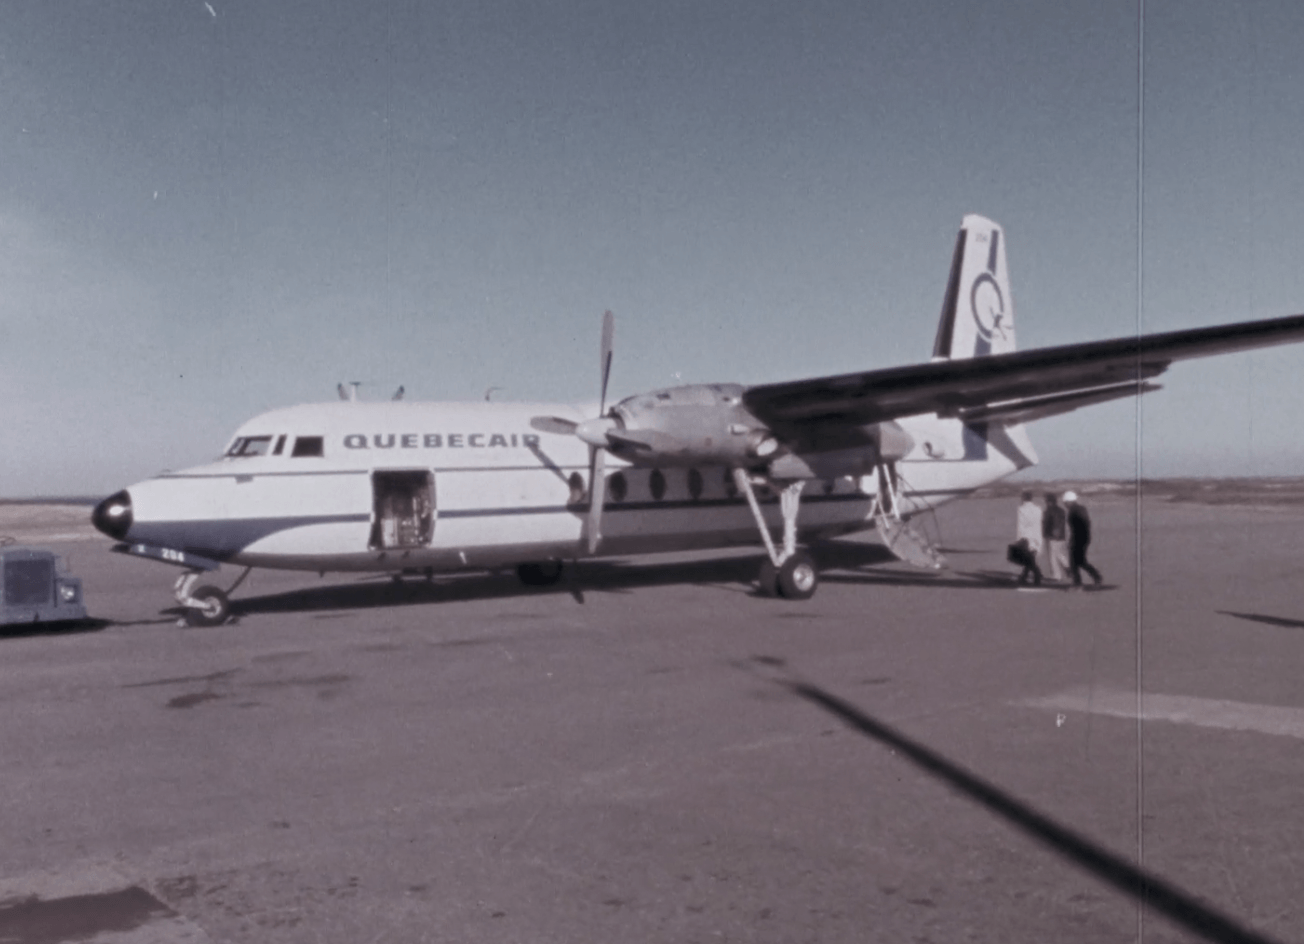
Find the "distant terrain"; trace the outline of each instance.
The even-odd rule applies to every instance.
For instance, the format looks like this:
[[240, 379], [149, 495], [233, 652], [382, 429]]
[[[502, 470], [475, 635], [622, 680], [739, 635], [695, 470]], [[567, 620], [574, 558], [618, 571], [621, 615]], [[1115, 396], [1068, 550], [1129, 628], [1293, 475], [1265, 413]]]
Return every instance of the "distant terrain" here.
[[980, 497], [1016, 497], [1024, 490], [1033, 491], [1039, 499], [1046, 492], [1062, 493], [1069, 490], [1096, 500], [1112, 498], [1135, 500], [1139, 492], [1145, 500], [1206, 505], [1271, 506], [1304, 505], [1304, 477], [1276, 478], [1178, 478], [1127, 480], [1007, 480], [979, 490], [976, 495]]
[[71, 498], [52, 498], [48, 499], [0, 500], [0, 539], [11, 538], [18, 543], [80, 541], [103, 537], [90, 523], [91, 500]]

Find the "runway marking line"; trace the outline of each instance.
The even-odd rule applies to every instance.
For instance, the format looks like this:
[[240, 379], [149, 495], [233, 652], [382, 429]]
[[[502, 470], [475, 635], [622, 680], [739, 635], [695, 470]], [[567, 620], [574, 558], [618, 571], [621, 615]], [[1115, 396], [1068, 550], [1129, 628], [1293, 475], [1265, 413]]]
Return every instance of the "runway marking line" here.
[[1026, 707], [1101, 715], [1133, 720], [1160, 721], [1219, 729], [1243, 731], [1304, 739], [1304, 708], [1297, 708], [1155, 693], [1141, 693], [1139, 711], [1137, 693], [1114, 689], [1079, 686], [1049, 697], [1022, 700], [1016, 704]]

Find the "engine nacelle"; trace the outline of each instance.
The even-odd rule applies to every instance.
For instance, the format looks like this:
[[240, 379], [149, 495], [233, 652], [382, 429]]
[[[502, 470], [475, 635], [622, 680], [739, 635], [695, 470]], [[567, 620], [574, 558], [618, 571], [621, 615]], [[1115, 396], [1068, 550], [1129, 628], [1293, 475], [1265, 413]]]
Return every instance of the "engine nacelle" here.
[[771, 459], [781, 451], [779, 442], [766, 427], [742, 406], [743, 386], [735, 384], [689, 385], [652, 391], [628, 398], [615, 405], [609, 414], [617, 420], [619, 428], [608, 431], [609, 450], [621, 457], [640, 465], [687, 465], [712, 464], [751, 465]]
[[837, 429], [835, 435], [821, 435], [816, 429], [811, 436], [790, 441], [787, 450], [770, 463], [769, 470], [772, 476], [779, 479], [858, 477], [869, 473], [880, 463], [897, 461], [910, 453], [915, 443], [910, 434], [895, 422], [884, 422], [863, 427]]

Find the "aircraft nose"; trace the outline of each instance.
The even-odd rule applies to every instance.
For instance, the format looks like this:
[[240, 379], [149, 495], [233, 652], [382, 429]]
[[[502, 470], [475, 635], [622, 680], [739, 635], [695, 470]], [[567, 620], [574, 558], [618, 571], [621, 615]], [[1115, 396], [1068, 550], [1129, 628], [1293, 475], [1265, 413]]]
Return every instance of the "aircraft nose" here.
[[91, 516], [92, 524], [101, 532], [118, 540], [125, 540], [133, 521], [131, 495], [124, 489], [100, 502], [94, 509]]

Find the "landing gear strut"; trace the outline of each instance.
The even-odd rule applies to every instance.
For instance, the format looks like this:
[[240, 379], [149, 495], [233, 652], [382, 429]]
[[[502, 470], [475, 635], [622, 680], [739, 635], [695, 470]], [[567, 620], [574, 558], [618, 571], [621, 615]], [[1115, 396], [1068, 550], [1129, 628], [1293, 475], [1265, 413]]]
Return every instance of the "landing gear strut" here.
[[179, 577], [174, 586], [174, 595], [178, 603], [185, 608], [184, 620], [187, 625], [194, 627], [211, 627], [224, 623], [230, 616], [229, 595], [243, 582], [252, 568], [247, 567], [231, 587], [224, 591], [212, 585], [196, 586], [204, 571], [188, 570]]
[[780, 507], [783, 523], [782, 548], [776, 548], [770, 534], [754, 491], [752, 480], [744, 468], [735, 468], [732, 473], [737, 487], [746, 497], [769, 557], [761, 566], [758, 583], [761, 593], [768, 596], [778, 595], [791, 600], [804, 600], [812, 597], [818, 585], [818, 572], [812, 557], [796, 547], [797, 529], [796, 525], [804, 480], [789, 481], [780, 491]]

